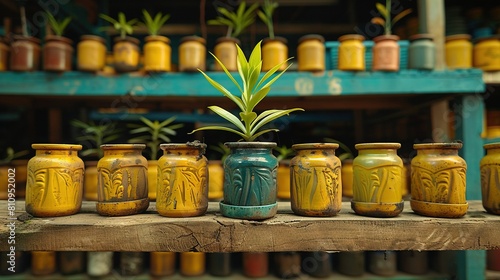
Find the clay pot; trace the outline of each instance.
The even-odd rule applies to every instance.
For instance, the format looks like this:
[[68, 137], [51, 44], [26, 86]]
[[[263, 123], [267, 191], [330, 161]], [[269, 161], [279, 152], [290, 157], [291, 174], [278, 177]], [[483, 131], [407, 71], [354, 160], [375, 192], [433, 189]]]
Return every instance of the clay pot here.
[[169, 276], [175, 273], [176, 253], [174, 252], [150, 252], [150, 274], [155, 277]]
[[381, 217], [393, 217], [398, 215], [402, 212], [404, 205], [402, 197], [403, 164], [402, 160], [397, 154], [397, 149], [401, 148], [401, 143], [361, 143], [354, 146], [360, 152], [353, 162], [353, 198], [351, 204], [352, 209], [358, 214], [366, 216]]
[[180, 252], [180, 266], [179, 271], [181, 275], [190, 277], [203, 275], [205, 273], [206, 265], [206, 254], [203, 252]]
[[10, 70], [15, 71], [35, 71], [39, 70], [40, 58], [40, 40], [34, 37], [28, 36], [14, 36], [14, 41], [11, 45], [10, 64]]
[[114, 67], [117, 72], [128, 72], [137, 71], [139, 66], [139, 40], [136, 38], [126, 36], [125, 38], [117, 37], [114, 39], [113, 54], [113, 63]]
[[451, 35], [446, 37], [445, 50], [445, 54], [446, 64], [449, 69], [468, 69], [472, 67], [472, 58], [473, 46], [471, 42], [471, 36], [467, 34], [459, 34], [455, 35]]
[[393, 276], [397, 273], [397, 256], [395, 251], [372, 251], [368, 253], [368, 268], [370, 272], [376, 275], [388, 277]]
[[31, 251], [31, 274], [37, 276], [42, 276], [54, 274], [56, 271], [56, 251]]
[[208, 269], [210, 274], [214, 276], [229, 276], [231, 273], [231, 253], [221, 252], [215, 252], [213, 253], [208, 253]]
[[52, 144], [32, 144], [32, 148], [36, 150], [35, 156], [28, 161], [28, 177], [26, 189], [26, 211], [30, 214], [36, 217], [50, 217], [71, 215], [77, 213], [80, 209], [82, 201], [83, 189], [84, 162], [78, 157], [77, 151], [82, 149], [82, 145]]
[[339, 158], [335, 156], [335, 150], [340, 146], [335, 143], [309, 143], [307, 144], [296, 144], [291, 147], [296, 151], [296, 155], [291, 161], [291, 208], [295, 214], [307, 216], [334, 216], [340, 211], [342, 202], [341, 169], [341, 163]]
[[321, 278], [325, 278], [331, 275], [332, 271], [332, 265], [331, 254], [327, 252], [321, 251], [316, 251], [312, 252], [306, 252], [302, 261], [302, 268], [304, 272], [311, 276]]
[[87, 272], [88, 276], [93, 277], [102, 277], [111, 274], [113, 267], [113, 252], [87, 252]]
[[61, 36], [47, 35], [45, 39], [45, 44], [43, 47], [43, 68], [45, 71], [62, 72], [67, 71], [71, 71], [72, 61], [73, 54], [74, 50], [72, 46], [72, 40]]
[[486, 155], [482, 159], [480, 163], [481, 179], [482, 201], [483, 206], [487, 212], [493, 214], [500, 215], [500, 143], [492, 143], [484, 145], [484, 147], [486, 150]]
[[408, 68], [412, 69], [427, 70], [433, 70], [435, 67], [435, 61], [436, 49], [432, 34], [417, 34], [409, 37], [410, 43], [408, 50], [408, 57], [409, 59], [408, 64]]
[[398, 253], [400, 270], [406, 273], [417, 275], [420, 275], [428, 273], [429, 268], [428, 255], [428, 251], [414, 251], [408, 250], [410, 251], [399, 251]]
[[186, 217], [199, 216], [204, 214], [208, 207], [208, 161], [204, 155], [206, 144], [198, 143], [189, 143], [187, 144], [161, 144], [160, 147], [164, 152], [158, 161], [157, 198], [156, 208], [160, 215], [168, 217]]
[[274, 258], [276, 266], [276, 273], [279, 278], [284, 279], [294, 278], [299, 276], [301, 272], [301, 257], [299, 252], [278, 252], [274, 254]]
[[339, 55], [338, 62], [338, 70], [355, 71], [364, 71], [366, 67], [365, 64], [365, 47], [363, 44], [364, 38], [362, 35], [354, 34], [342, 35], [339, 39], [340, 44], [338, 50]]
[[400, 48], [398, 44], [399, 37], [395, 35], [383, 35], [375, 37], [373, 40], [374, 42], [373, 50], [372, 48], [373, 56], [372, 69], [375, 71], [399, 71], [400, 63]]
[[77, 66], [78, 70], [83, 71], [95, 72], [100, 71], [104, 68], [106, 60], [106, 47], [104, 38], [99, 36], [91, 35], [84, 35], [80, 37], [80, 41], [77, 46]]
[[465, 160], [458, 155], [458, 150], [462, 148], [462, 143], [426, 143], [424, 144], [414, 144], [414, 147], [417, 151], [417, 156], [412, 159], [411, 164], [411, 199], [410, 204], [413, 211], [421, 215], [434, 217], [453, 218], [461, 217], [466, 214], [468, 208], [468, 204], [466, 200], [466, 172], [467, 166]]
[[98, 161], [98, 196], [97, 211], [100, 215], [109, 216], [117, 216], [130, 215], [144, 212], [149, 207], [147, 173], [147, 161], [142, 154], [145, 144], [106, 144], [100, 146], [105, 155]]
[[248, 277], [256, 278], [263, 277], [267, 276], [269, 271], [269, 253], [265, 252], [243, 252], [242, 254], [243, 270], [243, 274]]
[[291, 184], [290, 177], [291, 173], [290, 166], [290, 160], [281, 160], [278, 167], [277, 172], [277, 198], [285, 200], [289, 200], [291, 196], [290, 187], [290, 182]]
[[324, 71], [325, 69], [325, 41], [323, 36], [315, 34], [309, 34], [311, 35], [306, 35], [299, 38], [297, 50], [298, 70], [301, 71], [313, 71], [311, 72]]
[[214, 201], [220, 201], [223, 197], [223, 189], [224, 175], [224, 171], [222, 163], [220, 160], [211, 160], [208, 162], [209, 178], [209, 187], [208, 196], [209, 200]]
[[[288, 58], [288, 51], [287, 40], [282, 37], [274, 37], [273, 39], [269, 38], [265, 38], [262, 42], [262, 71], [267, 71], [271, 69], [275, 66], [287, 60]], [[287, 68], [287, 63], [284, 63], [278, 70], [283, 70]]]
[[[240, 41], [236, 38], [228, 37], [221, 37], [216, 40], [216, 44], [214, 48], [214, 54], [224, 65], [228, 71], [237, 71], [237, 49], [236, 44], [240, 45]], [[214, 67], [215, 65], [215, 71], [221, 71], [223, 70], [219, 63], [215, 61]]]
[[85, 252], [79, 251], [61, 251], [59, 254], [59, 260], [60, 258], [59, 267], [60, 273], [64, 275], [68, 275], [79, 274], [85, 272]]
[[230, 155], [225, 159], [224, 170], [224, 201], [220, 202], [220, 208], [222, 215], [233, 218], [259, 220], [270, 218], [274, 216], [277, 211], [276, 180], [276, 171], [278, 167], [278, 162], [276, 157], [272, 154], [272, 150], [276, 147], [276, 143], [272, 142], [229, 142], [224, 144], [230, 148]]
[[496, 71], [500, 70], [500, 38], [497, 36], [478, 38], [473, 48], [473, 66], [481, 69], [484, 71]]
[[144, 67], [145, 71], [150, 72], [167, 72], [171, 71], [171, 52], [170, 39], [164, 36], [154, 35], [149, 36], [145, 37], [144, 52]]
[[179, 52], [179, 71], [194, 72], [199, 70], [206, 71], [206, 40], [200, 37], [196, 36], [186, 36], [181, 39], [178, 52]]
[[142, 274], [143, 270], [144, 254], [143, 252], [120, 252], [120, 274], [123, 276], [136, 276]]
[[353, 276], [360, 276], [364, 274], [365, 270], [365, 255], [363, 251], [359, 251], [355, 252], [338, 252], [338, 265], [337, 270], [338, 268], [339, 273], [346, 275]]
[[7, 71], [8, 68], [9, 58], [10, 47], [8, 46], [7, 41], [3, 38], [0, 37], [0, 71]]

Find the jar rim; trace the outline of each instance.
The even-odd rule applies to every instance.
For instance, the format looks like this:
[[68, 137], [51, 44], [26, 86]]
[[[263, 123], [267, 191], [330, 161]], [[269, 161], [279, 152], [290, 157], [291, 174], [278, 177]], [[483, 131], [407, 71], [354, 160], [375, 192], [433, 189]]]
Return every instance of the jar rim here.
[[366, 38], [362, 35], [358, 34], [345, 34], [347, 35], [343, 35], [338, 38], [338, 41], [341, 42], [348, 40], [357, 40], [364, 41], [365, 39]]
[[161, 35], [149, 35], [144, 38], [145, 42], [160, 41], [165, 43], [170, 44], [170, 39], [168, 37]]
[[254, 141], [250, 142], [227, 142], [223, 144], [229, 148], [275, 148], [277, 145], [277, 143], [273, 142], [263, 142]]
[[102, 37], [97, 35], [89, 34], [85, 34], [87, 35], [83, 35], [80, 37], [80, 41], [85, 40], [92, 40], [97, 41], [101, 43], [105, 44], [105, 39]]
[[220, 37], [216, 39], [215, 43], [217, 44], [225, 42], [232, 42], [239, 45], [241, 44], [241, 41], [237, 38], [233, 37], [229, 37], [225, 36], [224, 37]]
[[483, 146], [485, 150], [486, 149], [496, 149], [500, 148], [500, 142], [496, 142], [494, 143], [490, 143], [486, 144]]
[[377, 142], [375, 143], [360, 143], [355, 145], [355, 149], [359, 150], [372, 149], [397, 149], [401, 148], [401, 144], [400, 143], [390, 142], [385, 143], [383, 142]]
[[142, 150], [146, 148], [146, 145], [144, 144], [104, 144], [99, 147], [104, 150], [118, 150], [127, 149]]
[[306, 40], [315, 39], [313, 40], [318, 40], [322, 43], [326, 42], [325, 41], [324, 37], [322, 35], [316, 34], [306, 34], [308, 35], [304, 35], [298, 39], [298, 42], [299, 44]]
[[34, 143], [36, 144], [32, 144], [31, 147], [36, 150], [82, 150], [82, 145], [78, 144], [65, 144], [45, 143]]
[[415, 34], [409, 37], [409, 41], [413, 41], [423, 39], [432, 40], [432, 41], [434, 40], [434, 36], [432, 34], [424, 33], [418, 33], [420, 34]]
[[201, 143], [187, 142], [189, 143], [166, 143], [160, 144], [160, 147], [162, 150], [167, 149], [182, 149], [191, 148], [202, 149], [206, 149], [207, 145], [208, 144], [203, 143], [199, 142]]
[[191, 35], [189, 36], [185, 36], [181, 38], [180, 43], [183, 43], [187, 41], [195, 41], [200, 43], [204, 45], [206, 44], [206, 40], [203, 38], [195, 35]]
[[296, 150], [311, 149], [335, 149], [339, 148], [339, 144], [337, 143], [303, 143], [299, 144], [296, 144], [292, 145], [292, 149]]
[[455, 35], [450, 35], [445, 37], [445, 40], [446, 42], [454, 40], [462, 40], [460, 39], [470, 40], [471, 38], [472, 37], [468, 34], [453, 34]]
[[421, 149], [455, 149], [457, 150], [462, 148], [463, 144], [459, 142], [452, 142], [448, 143], [427, 143], [415, 144], [414, 143], [413, 148], [418, 150]]
[[401, 38], [399, 36], [395, 35], [380, 35], [374, 38], [373, 39], [373, 40], [375, 43], [381, 41], [388, 40], [397, 41]]

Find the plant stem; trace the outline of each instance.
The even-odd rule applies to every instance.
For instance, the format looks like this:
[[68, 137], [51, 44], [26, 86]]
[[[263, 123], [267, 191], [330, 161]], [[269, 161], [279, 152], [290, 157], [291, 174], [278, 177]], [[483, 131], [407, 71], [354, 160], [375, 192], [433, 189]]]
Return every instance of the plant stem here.
[[[274, 29], [273, 27], [272, 14], [269, 19], [269, 23], [268, 26], [270, 39], [274, 39], [275, 35], [274, 37]], [[387, 0], [389, 1], [391, 0]]]
[[392, 25], [391, 19], [392, 17], [392, 5], [391, 0], [386, 0], [386, 5], [387, 19], [386, 17], [385, 23], [386, 35], [391, 35], [392, 33], [391, 27]]

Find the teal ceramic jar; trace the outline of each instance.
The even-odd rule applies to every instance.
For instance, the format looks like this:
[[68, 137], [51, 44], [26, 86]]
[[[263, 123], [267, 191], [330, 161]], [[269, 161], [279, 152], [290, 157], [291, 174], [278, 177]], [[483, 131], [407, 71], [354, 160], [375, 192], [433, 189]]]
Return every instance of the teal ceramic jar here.
[[258, 220], [272, 217], [276, 214], [277, 208], [277, 202], [276, 177], [278, 165], [278, 160], [272, 153], [272, 149], [276, 147], [276, 143], [270, 142], [229, 142], [224, 144], [230, 149], [230, 153], [224, 163], [224, 200], [220, 204], [220, 209], [222, 214], [227, 217]]
[[408, 65], [410, 69], [431, 70], [435, 69], [435, 44], [432, 35], [428, 34], [417, 34], [410, 37], [409, 54], [409, 65]]

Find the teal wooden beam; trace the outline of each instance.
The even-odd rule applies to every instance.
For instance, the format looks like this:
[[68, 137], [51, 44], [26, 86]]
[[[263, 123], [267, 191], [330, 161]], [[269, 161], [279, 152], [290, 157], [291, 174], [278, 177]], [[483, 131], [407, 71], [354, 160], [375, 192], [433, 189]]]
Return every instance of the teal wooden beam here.
[[[273, 85], [269, 96], [281, 97], [290, 96], [332, 96], [341, 95], [400, 94], [467, 93], [484, 91], [484, 85], [481, 71], [476, 69], [456, 71], [430, 71], [404, 70], [392, 73], [382, 72], [351, 72], [334, 70], [321, 73], [297, 72], [287, 72]], [[25, 95], [86, 96], [114, 96], [131, 95], [152, 96], [221, 97], [222, 95], [211, 86], [200, 73], [169, 73], [149, 75], [125, 74], [110, 76], [104, 76], [75, 71], [60, 74], [43, 72], [24, 73], [8, 72], [0, 72], [0, 94]], [[225, 86], [232, 92], [238, 92], [235, 86], [222, 72], [208, 72], [211, 77]]]
[[486, 279], [486, 251], [482, 250], [467, 250], [458, 252], [457, 257], [457, 267], [458, 271], [457, 278], [459, 280], [482, 280]]

